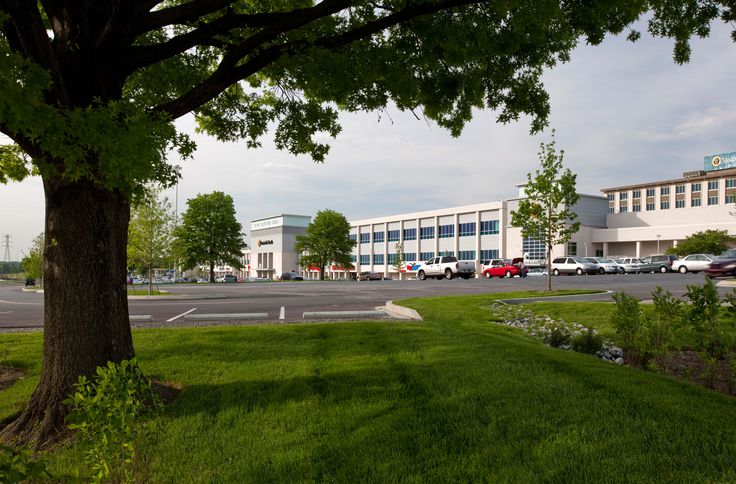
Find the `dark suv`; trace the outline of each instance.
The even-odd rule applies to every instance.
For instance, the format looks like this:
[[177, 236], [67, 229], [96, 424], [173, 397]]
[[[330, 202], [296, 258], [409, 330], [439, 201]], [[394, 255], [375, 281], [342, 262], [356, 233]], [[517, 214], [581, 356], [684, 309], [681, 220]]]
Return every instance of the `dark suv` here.
[[304, 280], [302, 276], [295, 272], [286, 272], [281, 275], [281, 280], [284, 281], [302, 281]]
[[662, 273], [671, 272], [673, 271], [672, 265], [675, 260], [677, 260], [677, 256], [671, 255], [662, 254], [660, 255], [653, 255], [647, 258], [650, 263], [655, 266], [654, 270], [656, 270]]
[[729, 249], [716, 258], [705, 271], [705, 275], [709, 278], [736, 276], [736, 249]]

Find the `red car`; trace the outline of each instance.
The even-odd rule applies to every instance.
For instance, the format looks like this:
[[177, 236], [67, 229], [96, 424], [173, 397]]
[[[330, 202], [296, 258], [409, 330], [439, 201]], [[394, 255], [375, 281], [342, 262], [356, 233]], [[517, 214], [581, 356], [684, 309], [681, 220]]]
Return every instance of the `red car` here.
[[730, 249], [714, 259], [705, 271], [706, 277], [711, 278], [736, 276], [736, 249]]
[[527, 270], [522, 264], [515, 264], [509, 261], [504, 261], [494, 263], [483, 271], [483, 276], [488, 279], [494, 277], [505, 278], [503, 277], [509, 278], [515, 276], [522, 276], [522, 271]]

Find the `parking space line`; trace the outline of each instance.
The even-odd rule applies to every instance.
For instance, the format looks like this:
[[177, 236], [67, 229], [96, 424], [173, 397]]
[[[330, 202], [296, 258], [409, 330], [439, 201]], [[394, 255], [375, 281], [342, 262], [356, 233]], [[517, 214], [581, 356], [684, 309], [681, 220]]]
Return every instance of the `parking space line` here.
[[191, 313], [192, 312], [196, 310], [197, 308], [195, 307], [185, 312], [173, 317], [173, 318], [166, 320], [166, 322], [172, 322], [179, 318]]
[[280, 309], [279, 320], [284, 320], [285, 318], [285, 307], [283, 306], [282, 305]]

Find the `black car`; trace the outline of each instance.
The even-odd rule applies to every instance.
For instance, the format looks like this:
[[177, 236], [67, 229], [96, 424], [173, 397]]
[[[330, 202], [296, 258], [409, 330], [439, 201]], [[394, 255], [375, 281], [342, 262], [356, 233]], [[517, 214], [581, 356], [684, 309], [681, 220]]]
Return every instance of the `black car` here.
[[228, 283], [237, 283], [238, 281], [236, 276], [232, 274], [225, 274], [223, 277], [223, 282]]
[[710, 266], [705, 271], [706, 277], [710, 278], [723, 277], [736, 276], [736, 249], [730, 249], [721, 254], [721, 255], [711, 262]]
[[304, 280], [302, 276], [295, 272], [286, 272], [281, 275], [281, 280], [284, 281], [302, 281]]

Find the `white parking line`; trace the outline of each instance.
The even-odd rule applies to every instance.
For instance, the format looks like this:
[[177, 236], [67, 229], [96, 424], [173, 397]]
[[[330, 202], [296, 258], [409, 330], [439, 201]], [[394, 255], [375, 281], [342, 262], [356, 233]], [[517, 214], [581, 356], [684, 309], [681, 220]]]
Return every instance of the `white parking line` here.
[[186, 315], [196, 310], [197, 309], [196, 307], [187, 311], [165, 321], [168, 322], [172, 322], [177, 319]]
[[9, 314], [13, 312], [14, 311], [2, 311], [4, 312], [0, 312], [0, 314]]
[[284, 320], [285, 318], [285, 307], [283, 306], [282, 305], [280, 309], [279, 320]]

